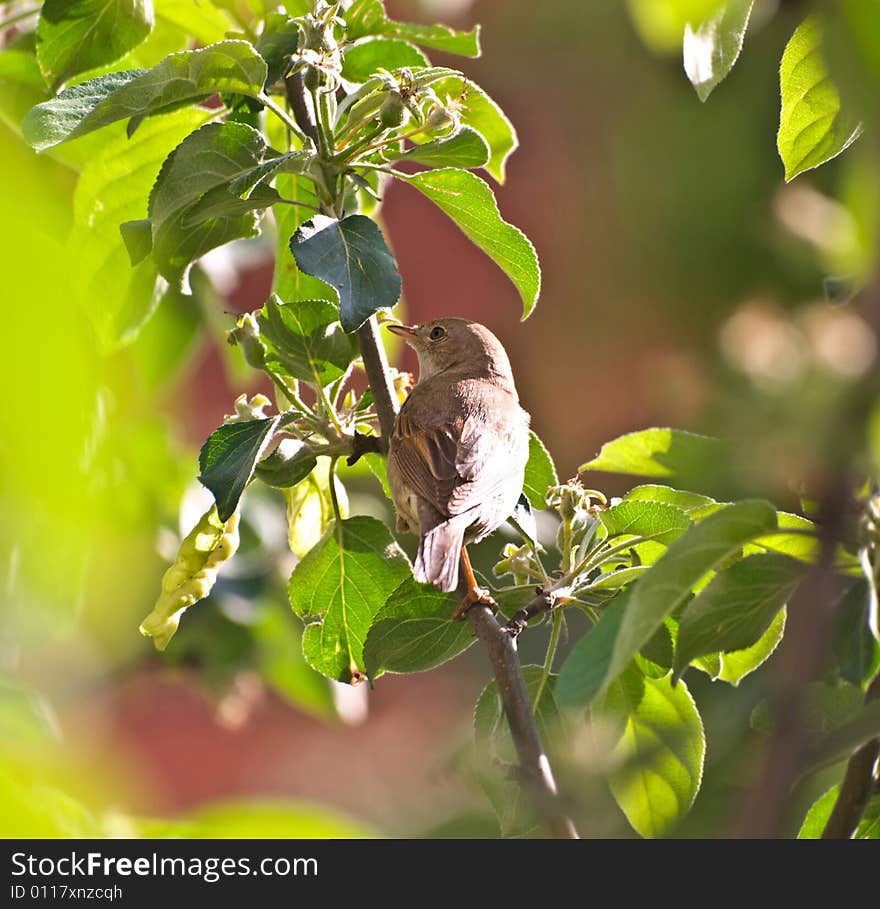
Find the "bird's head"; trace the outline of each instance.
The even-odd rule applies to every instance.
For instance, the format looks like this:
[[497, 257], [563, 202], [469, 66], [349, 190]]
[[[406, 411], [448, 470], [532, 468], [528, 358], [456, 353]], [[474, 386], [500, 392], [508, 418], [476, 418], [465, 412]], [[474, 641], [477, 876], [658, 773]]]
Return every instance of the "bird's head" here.
[[513, 386], [513, 379], [509, 360], [503, 346], [493, 333], [480, 323], [459, 318], [448, 317], [429, 321], [415, 326], [399, 325], [388, 325], [389, 330], [403, 338], [416, 351], [419, 361], [419, 380], [423, 381], [439, 373], [452, 373], [470, 378], [491, 378], [504, 380]]

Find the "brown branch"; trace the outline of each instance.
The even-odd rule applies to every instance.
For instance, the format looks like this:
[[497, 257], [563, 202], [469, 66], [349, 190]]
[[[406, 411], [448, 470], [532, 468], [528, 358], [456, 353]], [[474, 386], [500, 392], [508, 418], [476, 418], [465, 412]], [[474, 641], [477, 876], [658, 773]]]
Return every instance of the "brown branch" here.
[[535, 590], [536, 596], [527, 605], [516, 612], [503, 628], [509, 634], [515, 638], [524, 630], [531, 619], [543, 612], [552, 610], [556, 603], [556, 596], [553, 591], [546, 591], [538, 586]]
[[[850, 839], [855, 834], [868, 803], [880, 782], [875, 776], [875, 766], [880, 756], [880, 738], [876, 738], [866, 743], [853, 754], [848, 763], [844, 778], [832, 812], [822, 834], [822, 839]], [[876, 699], [880, 699], [880, 673], [878, 673], [868, 687], [864, 700], [866, 704]]]
[[375, 408], [378, 416], [382, 435], [381, 443], [382, 451], [387, 453], [389, 440], [393, 430], [395, 418], [399, 408], [384, 348], [378, 335], [378, 327], [375, 316], [371, 316], [356, 332], [367, 378], [374, 397]]
[[488, 606], [477, 604], [468, 609], [467, 616], [478, 638], [485, 648], [492, 664], [499, 693], [520, 763], [518, 776], [549, 833], [556, 838], [578, 839], [578, 834], [571, 819], [567, 817], [560, 799], [549, 763], [541, 742], [532, 712], [516, 648], [516, 637], [499, 623]]

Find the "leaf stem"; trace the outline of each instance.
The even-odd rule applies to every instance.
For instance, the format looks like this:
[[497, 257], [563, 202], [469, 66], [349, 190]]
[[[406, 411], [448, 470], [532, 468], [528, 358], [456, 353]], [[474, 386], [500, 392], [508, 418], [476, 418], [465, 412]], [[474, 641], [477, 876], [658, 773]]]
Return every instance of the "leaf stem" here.
[[292, 133], [297, 136], [304, 147], [309, 141], [306, 135], [300, 128], [294, 119], [280, 106], [273, 101], [267, 93], [262, 93], [256, 98], [279, 118]]
[[532, 706], [533, 715], [537, 715], [537, 710], [544, 690], [550, 675], [558, 644], [563, 618], [563, 610], [557, 608], [551, 613], [552, 619], [552, 628], [544, 663], [541, 678]]
[[341, 524], [342, 519], [336, 489], [336, 468], [339, 457], [338, 455], [331, 458], [329, 474], [329, 485], [331, 501], [338, 528]]

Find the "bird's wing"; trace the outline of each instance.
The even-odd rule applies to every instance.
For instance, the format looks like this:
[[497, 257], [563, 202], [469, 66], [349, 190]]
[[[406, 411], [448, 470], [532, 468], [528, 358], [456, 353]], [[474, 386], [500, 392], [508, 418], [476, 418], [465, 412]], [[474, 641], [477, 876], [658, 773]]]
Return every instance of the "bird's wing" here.
[[413, 490], [445, 516], [461, 514], [498, 494], [510, 480], [515, 467], [516, 447], [512, 433], [496, 422], [471, 416], [427, 426], [405, 405], [398, 417], [390, 452], [401, 475]]

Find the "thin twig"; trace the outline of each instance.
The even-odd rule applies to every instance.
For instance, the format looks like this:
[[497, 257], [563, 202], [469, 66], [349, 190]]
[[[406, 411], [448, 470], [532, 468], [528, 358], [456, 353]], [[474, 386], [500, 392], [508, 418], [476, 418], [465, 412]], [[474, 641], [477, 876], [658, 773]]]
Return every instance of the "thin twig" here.
[[541, 613], [552, 609], [555, 604], [555, 594], [538, 586], [535, 590], [536, 596], [527, 605], [516, 612], [504, 627], [505, 631], [515, 639], [524, 630], [530, 620]]
[[[872, 797], [879, 781], [875, 776], [875, 767], [880, 756], [880, 738], [876, 738], [864, 744], [850, 759], [839, 792], [831, 814], [822, 834], [822, 839], [850, 839], [855, 834], [868, 803]], [[880, 671], [868, 687], [864, 700], [866, 704], [880, 698]]]

